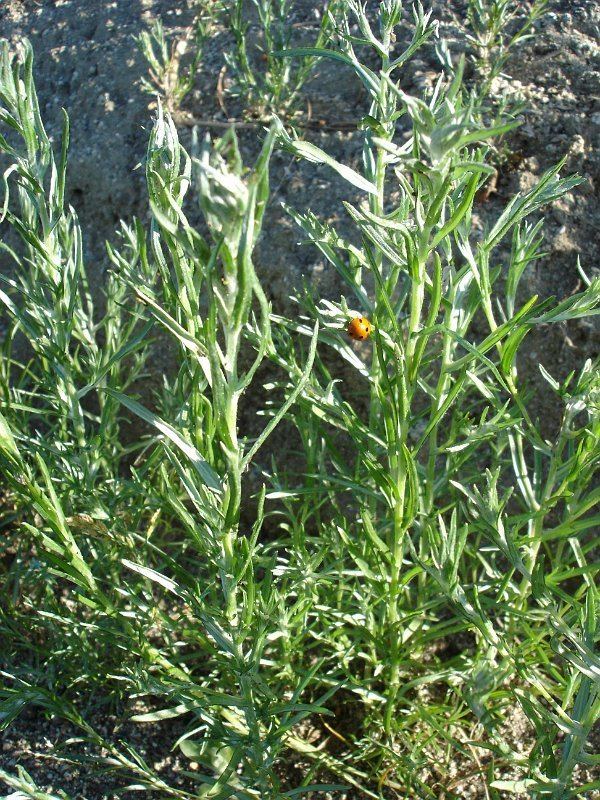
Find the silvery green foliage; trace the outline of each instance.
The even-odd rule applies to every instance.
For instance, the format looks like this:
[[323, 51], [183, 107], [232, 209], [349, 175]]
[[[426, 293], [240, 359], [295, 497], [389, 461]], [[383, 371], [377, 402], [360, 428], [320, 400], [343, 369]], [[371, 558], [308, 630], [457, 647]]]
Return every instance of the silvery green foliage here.
[[[291, 394], [253, 443], [239, 437], [239, 402], [272, 346], [270, 331], [270, 308], [253, 266], [253, 251], [259, 235], [269, 192], [269, 161], [276, 133], [269, 131], [252, 172], [245, 172], [233, 130], [215, 143], [205, 140], [195, 158], [190, 158], [179, 143], [173, 121], [160, 111], [150, 139], [146, 168], [152, 218], [150, 241], [159, 280], [146, 280], [134, 270], [123, 276], [150, 314], [178, 343], [182, 368], [165, 397], [165, 409], [176, 426], [123, 395], [115, 395], [126, 407], [155, 426], [166, 458], [162, 466], [163, 500], [183, 529], [193, 556], [189, 567], [174, 564], [166, 555], [163, 570], [149, 569], [145, 564], [128, 560], [124, 564], [188, 605], [204, 640], [202, 660], [212, 664], [213, 679], [195, 683], [190, 672], [177, 689], [178, 707], [172, 710], [173, 670], [149, 681], [130, 676], [139, 693], [165, 697], [166, 709], [134, 717], [145, 723], [194, 711], [196, 725], [180, 743], [183, 753], [204, 763], [215, 777], [204, 776], [203, 797], [223, 791], [242, 797], [281, 797], [275, 766], [291, 727], [311, 711], [313, 706], [299, 703], [299, 690], [291, 690], [285, 702], [260, 675], [271, 642], [278, 638], [270, 623], [279, 588], [270, 578], [271, 557], [258, 542], [263, 520], [264, 492], [251, 532], [239, 529], [244, 476], [254, 456], [300, 394], [308, 379], [316, 350], [316, 329], [307, 363]], [[193, 182], [196, 186], [209, 237], [205, 238], [188, 223], [183, 204]], [[255, 343], [255, 353], [248, 366], [241, 367], [241, 357], [250, 337]]]
[[[315, 354], [316, 336], [291, 394], [252, 442], [238, 435], [238, 404], [272, 345], [270, 334], [270, 308], [256, 275], [252, 258], [269, 194], [269, 163], [275, 132], [269, 132], [251, 174], [244, 169], [233, 132], [215, 143], [205, 142], [194, 160], [180, 146], [173, 120], [160, 109], [147, 147], [146, 170], [151, 216], [149, 232], [138, 220], [121, 226], [121, 246], [107, 248], [114, 267], [106, 316], [97, 323], [86, 289], [81, 237], [73, 209], [64, 209], [67, 123], [58, 164], [39, 116], [33, 79], [31, 47], [25, 43], [21, 54], [11, 55], [4, 44], [0, 84], [1, 118], [13, 131], [0, 145], [14, 162], [5, 175], [4, 215], [24, 240], [24, 256], [13, 253], [21, 270], [21, 285], [12, 282], [1, 296], [17, 330], [25, 330], [41, 362], [36, 369], [27, 367], [15, 394], [7, 382], [0, 418], [0, 455], [4, 475], [24, 515], [22, 530], [37, 547], [39, 594], [46, 606], [38, 629], [56, 642], [56, 652], [70, 657], [58, 667], [65, 676], [83, 660], [89, 681], [117, 684], [120, 697], [150, 697], [166, 707], [134, 717], [140, 724], [190, 714], [195, 723], [179, 744], [183, 754], [204, 764], [200, 795], [236, 792], [239, 797], [281, 797], [275, 763], [294, 726], [320, 704], [299, 702], [309, 678], [287, 679], [281, 691], [260, 677], [269, 649], [278, 637], [270, 622], [281, 588], [271, 577], [272, 557], [258, 541], [263, 520], [264, 492], [251, 531], [239, 529], [244, 477], [256, 454], [306, 385]], [[137, 786], [177, 796], [131, 747], [120, 749], [105, 742], [64, 696], [29, 682], [18, 661], [0, 691], [2, 725], [6, 726], [29, 704], [66, 718], [81, 730], [84, 740], [109, 752], [108, 765], [136, 778]], [[155, 411], [140, 403], [129, 389], [140, 368], [135, 355], [148, 356], [151, 327], [164, 329], [177, 345], [179, 368]], [[119, 425], [124, 411], [140, 419], [151, 432], [127, 451], [120, 442]], [[204, 237], [188, 223], [183, 204], [195, 183], [209, 234]], [[30, 435], [37, 411], [22, 400], [43, 385], [48, 415], [44, 435]], [[118, 456], [141, 453], [124, 479]], [[196, 660], [180, 659], [181, 644], [187, 640]], [[93, 394], [100, 414], [83, 405]], [[76, 472], [65, 486], [63, 468]], [[3, 610], [0, 625], [13, 625]], [[255, 354], [242, 366], [241, 355]]]
[[[281, 52], [290, 47], [293, 35], [293, 28], [290, 21], [296, 8], [295, 0], [232, 0], [224, 6], [224, 18], [235, 39], [235, 48], [226, 53], [225, 57], [232, 83], [229, 92], [243, 100], [245, 111], [260, 117], [274, 113], [289, 114], [296, 111], [301, 101], [301, 91], [311, 74], [318, 59], [310, 54], [295, 63], [281, 57]], [[314, 10], [318, 22], [315, 48], [324, 47], [330, 39], [335, 11], [340, 4], [340, 0], [328, 0]], [[252, 14], [257, 17], [257, 25], [250, 25]]]
[[[329, 359], [319, 356], [296, 426], [306, 429], [305, 415], [313, 414], [310, 459], [322, 478], [314, 486], [312, 505], [334, 516], [321, 524], [339, 578], [337, 591], [319, 595], [314, 636], [331, 647], [330, 669], [354, 686], [358, 697], [370, 686], [369, 726], [355, 745], [364, 757], [373, 757], [379, 745], [417, 792], [426, 789], [403, 759], [404, 715], [413, 714], [426, 726], [433, 710], [419, 712], [418, 678], [410, 690], [416, 663], [427, 655], [429, 643], [448, 634], [443, 618], [450, 613], [454, 628], [474, 632], [475, 650], [458, 669], [425, 678], [475, 709], [492, 751], [518, 765], [525, 777], [511, 787], [538, 796], [562, 797], [571, 790], [575, 763], [589, 763], [584, 742], [598, 713], [596, 661], [586, 637], [597, 636], [593, 568], [585, 555], [590, 545], [577, 545], [569, 533], [581, 518], [581, 531], [593, 530], [600, 445], [597, 413], [573, 429], [571, 424], [596, 394], [589, 377], [598, 371], [589, 361], [576, 381], [575, 399], [555, 381], [555, 389], [566, 410], [556, 439], [544, 440], [530, 413], [516, 358], [528, 333], [536, 326], [599, 313], [599, 279], [587, 280], [583, 291], [559, 303], [521, 296], [521, 280], [527, 267], [540, 256], [541, 221], [533, 224], [529, 217], [579, 184], [578, 177], [560, 178], [561, 164], [547, 172], [531, 190], [513, 198], [489, 230], [476, 237], [472, 221], [475, 196], [491, 172], [488, 143], [515, 125], [510, 119], [485, 126], [477, 97], [463, 88], [463, 61], [456, 63], [426, 97], [413, 97], [402, 89], [401, 66], [423, 42], [436, 36], [436, 26], [418, 3], [413, 7], [414, 37], [406, 52], [396, 53], [394, 28], [401, 20], [402, 4], [382, 1], [377, 18], [371, 21], [363, 4], [351, 0], [337, 24], [338, 50], [294, 49], [288, 58], [312, 54], [341, 61], [354, 71], [371, 101], [364, 119], [363, 169], [357, 170], [279, 128], [279, 144], [300, 158], [330, 166], [365, 198], [345, 208], [356, 229], [352, 244], [306, 209], [291, 209], [292, 216], [345, 283], [351, 296], [336, 303], [306, 296], [301, 299], [307, 313], [296, 321], [276, 320], [286, 330], [307, 333], [312, 319], [320, 319], [320, 354], [330, 347], [357, 370], [356, 381], [333, 381]], [[527, 690], [505, 694], [505, 702], [520, 703], [539, 734], [536, 756], [529, 764], [501, 738], [501, 710], [488, 707], [510, 674], [517, 675]], [[552, 646], [564, 655], [548, 692], [539, 680], [546, 659], [539, 650], [525, 669], [516, 653], [517, 620], [525, 615], [541, 640], [553, 636]], [[560, 564], [547, 549], [557, 519], [562, 519], [560, 552], [582, 576], [581, 589], [574, 595], [566, 594], [553, 577]], [[350, 318], [367, 315], [375, 331], [358, 359], [344, 333]], [[563, 706], [565, 725], [543, 712], [535, 697]], [[484, 691], [473, 686], [485, 663], [492, 682]], [[398, 143], [399, 120], [408, 122], [409, 137]], [[325, 631], [346, 620], [334, 643]], [[288, 346], [288, 369], [293, 369], [296, 348]], [[567, 734], [568, 744], [561, 748], [557, 740], [559, 729]], [[340, 486], [349, 490], [347, 503], [339, 503]], [[373, 52], [368, 62], [360, 57], [367, 47]], [[577, 482], [577, 500], [568, 486]], [[545, 620], [556, 620], [552, 634]]]
[[209, 140], [207, 138], [197, 162], [200, 204], [203, 213], [210, 227], [217, 235], [222, 233], [233, 249], [237, 252], [241, 232], [237, 223], [244, 214], [248, 205], [249, 193], [246, 184], [230, 167], [219, 153], [211, 149]]
[[467, 20], [470, 33], [467, 37], [475, 52], [475, 61], [487, 91], [492, 80], [501, 74], [511, 54], [511, 50], [519, 43], [533, 36], [535, 23], [542, 17], [548, 5], [548, 0], [534, 0], [528, 3], [519, 3], [514, 0], [469, 0], [467, 10]]
[[17, 767], [17, 774], [12, 774], [0, 769], [0, 779], [9, 787], [17, 790], [4, 796], [1, 800], [26, 800], [31, 797], [35, 800], [69, 800], [68, 795], [61, 791], [56, 794], [52, 794], [44, 791], [37, 786], [33, 778], [21, 767]]
[[[84, 512], [101, 521], [110, 515], [114, 493], [108, 485], [119, 482], [120, 461], [125, 452], [119, 440], [120, 426], [118, 408], [100, 388], [113, 387], [127, 388], [142, 372], [147, 349], [138, 312], [132, 308], [123, 285], [109, 277], [103, 311], [98, 310], [89, 291], [83, 255], [82, 234], [76, 212], [65, 200], [66, 159], [69, 140], [69, 122], [64, 114], [60, 154], [56, 157], [40, 116], [33, 81], [33, 56], [30, 44], [24, 41], [12, 55], [6, 42], [2, 42], [0, 72], [0, 121], [5, 125], [6, 135], [0, 136], [0, 151], [11, 161], [3, 176], [2, 217], [18, 236], [0, 245], [16, 266], [10, 277], [4, 276], [0, 299], [7, 316], [8, 329], [3, 342], [2, 378], [4, 385], [4, 412], [9, 415], [24, 458], [38, 460], [46, 472], [63, 476], [52, 490], [65, 505], [66, 515]], [[30, 349], [24, 363], [12, 355], [22, 336]], [[125, 262], [132, 256], [125, 247], [122, 257]], [[94, 414], [86, 407], [93, 395]]]
[[[489, 148], [514, 122], [487, 114], [486, 87], [465, 92], [463, 66], [445, 47], [445, 73], [430, 93], [414, 98], [403, 89], [402, 66], [425, 42], [436, 42], [437, 25], [419, 4], [412, 9], [413, 41], [399, 53], [394, 28], [407, 22], [402, 2], [384, 0], [373, 18], [360, 1], [331, 3], [326, 24], [336, 35], [336, 48], [300, 48], [277, 57], [284, 69], [331, 57], [351, 68], [366, 89], [362, 164], [349, 166], [275, 122], [252, 169], [244, 167], [235, 135], [194, 141], [191, 156], [181, 146], [172, 118], [159, 107], [145, 161], [151, 221], [124, 223], [107, 252], [112, 266], [105, 310], [99, 312], [88, 295], [78, 218], [65, 202], [67, 124], [57, 158], [39, 117], [29, 45], [13, 55], [4, 44], [0, 74], [0, 148], [8, 158], [1, 208], [20, 241], [9, 249], [19, 271], [0, 294], [10, 324], [1, 362], [0, 461], [9, 494], [6, 534], [15, 550], [0, 608], [0, 635], [7, 644], [0, 698], [1, 727], [9, 726], [28, 705], [73, 724], [101, 767], [120, 772], [131, 790], [152, 790], [165, 797], [279, 798], [337, 788], [310, 782], [325, 768], [364, 796], [408, 795], [433, 799], [454, 790], [446, 779], [448, 758], [480, 759], [489, 793], [528, 791], [532, 797], [563, 798], [599, 788], [577, 786], [576, 767], [597, 763], [587, 744], [599, 712], [597, 592], [592, 557], [597, 517], [600, 437], [598, 365], [588, 361], [564, 379], [539, 366], [563, 418], [550, 434], [533, 417], [519, 357], [532, 329], [598, 313], [600, 282], [580, 271], [584, 290], [559, 302], [527, 297], [526, 274], [541, 256], [544, 207], [578, 184], [552, 168], [528, 191], [513, 198], [485, 231], [474, 232], [474, 199], [491, 171]], [[269, 195], [269, 161], [275, 141], [299, 157], [328, 166], [352, 186], [347, 236], [306, 208], [289, 212], [348, 287], [337, 303], [305, 291], [294, 319], [273, 315], [253, 262]], [[144, 727], [180, 717], [187, 726], [174, 746], [181, 757], [201, 764], [194, 793], [170, 785], [128, 743], [106, 741], [81, 713], [92, 695], [136, 710], [131, 721]], [[255, 457], [282, 420], [293, 420], [304, 465], [292, 475], [288, 454], [274, 453], [269, 489], [248, 503], [248, 473], [259, 476]], [[281, 370], [266, 388], [265, 428], [252, 439], [239, 427], [244, 398], [267, 358]], [[158, 331], [170, 338], [173, 370], [139, 400], [144, 373], [153, 372]], [[530, 754], [514, 750], [505, 727], [517, 703], [535, 731]], [[283, 749], [293, 749], [307, 766], [299, 788], [279, 784]], [[345, 334], [350, 318], [365, 315], [375, 326], [370, 340], [356, 347]], [[28, 338], [35, 357], [22, 363], [11, 349], [20, 332]], [[4, 778], [18, 792], [41, 796], [28, 775]], [[279, 95], [270, 87], [265, 101], [272, 109], [294, 94], [294, 83]], [[328, 733], [314, 743], [304, 737], [305, 718]], [[324, 737], [335, 737], [336, 756]]]
[[194, 86], [202, 61], [206, 42], [214, 32], [214, 25], [221, 10], [219, 0], [210, 0], [209, 4], [203, 0], [198, 5], [196, 16], [193, 23], [177, 38], [166, 33], [161, 20], [157, 18], [149, 29], [143, 31], [135, 38], [138, 48], [148, 64], [148, 78], [142, 78], [141, 83], [142, 89], [149, 94], [158, 95], [165, 106], [171, 113], [178, 110], [182, 102]]

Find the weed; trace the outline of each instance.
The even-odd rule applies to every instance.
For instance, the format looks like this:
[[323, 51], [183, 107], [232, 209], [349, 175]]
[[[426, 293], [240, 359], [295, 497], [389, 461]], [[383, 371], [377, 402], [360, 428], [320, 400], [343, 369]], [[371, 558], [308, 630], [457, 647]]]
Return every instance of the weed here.
[[489, 86], [493, 80], [501, 74], [515, 46], [533, 36], [533, 30], [536, 22], [543, 16], [548, 4], [548, 0], [538, 0], [525, 4], [518, 3], [513, 0], [468, 0], [467, 19], [471, 32], [468, 38], [476, 53], [476, 65], [485, 86]]
[[[218, 3], [202, 3], [199, 7], [193, 23], [184, 31], [183, 35], [175, 39], [170, 35], [166, 34], [161, 20], [157, 18], [150, 29], [141, 32], [135, 39], [139, 50], [149, 65], [149, 78], [142, 78], [141, 83], [142, 89], [149, 94], [158, 95], [169, 113], [173, 113], [179, 109], [182, 102], [194, 86], [197, 74], [202, 62], [206, 42], [213, 33], [219, 15], [220, 7]], [[183, 62], [187, 55], [189, 63], [183, 66]]]
[[[360, 79], [372, 102], [364, 121], [363, 169], [357, 173], [311, 144], [292, 138], [280, 125], [280, 142], [296, 156], [331, 167], [367, 199], [358, 205], [345, 204], [361, 245], [354, 245], [309, 212], [290, 209], [290, 213], [344, 281], [352, 297], [336, 303], [309, 298], [304, 306], [320, 323], [320, 340], [357, 371], [356, 379], [337, 384], [319, 353], [311, 382], [294, 417], [302, 433], [307, 415], [314, 416], [311, 461], [320, 466], [315, 495], [298, 501], [322, 510], [328, 499], [333, 519], [320, 527], [329, 544], [322, 570], [336, 573], [336, 591], [318, 596], [310, 625], [312, 635], [331, 652], [329, 665], [368, 704], [370, 729], [354, 744], [363, 759], [377, 759], [386, 776], [393, 769], [420, 796], [429, 796], [414, 767], [439, 757], [455, 737], [442, 731], [457, 724], [467, 708], [474, 709], [487, 750], [526, 771], [525, 784], [532, 796], [564, 797], [577, 759], [586, 761], [577, 691], [587, 698], [585, 731], [598, 713], [598, 698], [592, 686], [596, 660], [587, 638], [595, 619], [594, 565], [585, 558], [591, 544], [574, 546], [568, 532], [575, 518], [584, 515], [583, 529], [593, 528], [598, 520], [585, 514], [595, 504], [600, 432], [593, 399], [598, 387], [598, 369], [588, 361], [570, 391], [544, 373], [566, 406], [557, 438], [545, 441], [530, 414], [517, 366], [518, 351], [531, 328], [598, 312], [599, 280], [586, 280], [587, 289], [561, 303], [516, 300], [525, 267], [539, 256], [541, 225], [526, 218], [578, 185], [578, 178], [559, 178], [560, 165], [546, 173], [530, 191], [513, 199], [481, 240], [474, 240], [471, 219], [474, 197], [489, 172], [487, 141], [511, 128], [510, 122], [483, 129], [471, 98], [462, 89], [461, 65], [424, 100], [404, 93], [394, 76], [408, 57], [435, 32], [428, 15], [416, 7], [414, 42], [400, 55], [393, 54], [394, 30], [402, 18], [400, 2], [381, 3], [376, 34], [362, 5], [351, 1], [339, 27], [341, 50], [317, 54], [343, 61]], [[499, 708], [487, 705], [509, 676], [522, 684], [508, 689], [504, 702], [519, 703], [545, 741], [529, 764], [502, 739]], [[431, 645], [463, 630], [475, 633], [475, 651], [450, 665], [427, 665]], [[349, 320], [364, 315], [374, 324], [371, 339], [359, 358], [345, 334]], [[584, 584], [571, 596], [551, 576], [580, 570]], [[559, 563], [548, 542], [559, 519], [565, 522]], [[376, 70], [358, 58], [356, 45], [368, 45], [381, 61]], [[399, 118], [408, 117], [412, 134], [403, 146], [395, 143]], [[552, 646], [566, 656], [546, 674], [544, 650]], [[302, 334], [312, 325], [307, 321], [279, 320], [284, 329]], [[527, 657], [515, 649], [520, 626], [527, 626]], [[569, 742], [560, 753], [558, 707]], [[474, 336], [474, 320], [486, 319], [487, 334]], [[427, 703], [419, 689], [424, 685], [440, 687]], [[512, 237], [511, 255], [499, 257], [500, 247]], [[336, 429], [353, 445], [341, 452]], [[573, 657], [573, 647], [586, 653], [585, 664]], [[569, 486], [575, 481], [579, 489], [573, 506]], [[339, 503], [342, 491], [350, 494], [346, 509]], [[435, 735], [440, 749], [426, 756]], [[287, 370], [295, 368], [292, 346]]]
[[[317, 58], [314, 54], [309, 54], [295, 62], [281, 58], [281, 52], [292, 45], [293, 27], [290, 23], [295, 6], [292, 0], [233, 0], [227, 19], [228, 25], [235, 39], [235, 48], [225, 56], [233, 77], [232, 93], [244, 99], [245, 108], [257, 116], [264, 117], [274, 112], [289, 115], [295, 110], [300, 100], [300, 93], [314, 68]], [[318, 31], [314, 46], [318, 48], [326, 46], [331, 35], [337, 0], [323, 4]], [[258, 29], [257, 38], [251, 42], [249, 35], [248, 11], [253, 8], [258, 18]]]
[[[486, 87], [468, 92], [463, 85], [464, 58], [445, 57], [445, 74], [423, 98], [408, 95], [399, 82], [403, 65], [437, 34], [437, 26], [418, 3], [413, 10], [413, 39], [401, 53], [396, 45], [398, 25], [405, 23], [400, 0], [382, 0], [374, 18], [358, 0], [330, 5], [318, 47], [292, 48], [282, 4], [255, 2], [274, 71], [261, 79], [243, 64], [245, 25], [240, 9], [235, 67], [261, 111], [294, 107], [308, 64], [332, 58], [353, 71], [370, 100], [360, 125], [364, 160], [356, 170], [273, 121], [254, 166], [245, 168], [233, 130], [215, 141], [194, 139], [191, 156], [181, 146], [171, 115], [159, 104], [145, 162], [151, 222], [122, 223], [118, 241], [107, 245], [112, 267], [102, 305], [91, 300], [77, 214], [65, 201], [68, 130], [66, 114], [58, 157], [39, 117], [30, 44], [13, 53], [3, 43], [0, 67], [0, 150], [10, 163], [3, 176], [3, 218], [13, 232], [1, 246], [18, 268], [0, 292], [8, 323], [1, 365], [0, 459], [7, 489], [5, 522], [14, 557], [3, 568], [1, 725], [9, 726], [27, 704], [69, 721], [94, 750], [96, 765], [119, 772], [131, 788], [153, 790], [170, 797], [284, 798], [344, 788], [314, 781], [326, 770], [367, 797], [459, 797], [461, 782], [476, 776], [492, 799], [507, 791], [557, 800], [590, 792], [600, 784], [578, 785], [577, 768], [598, 761], [585, 748], [600, 711], [595, 543], [600, 455], [599, 365], [588, 362], [562, 381], [539, 367], [562, 412], [561, 424], [549, 439], [542, 435], [519, 364], [527, 336], [533, 329], [599, 313], [600, 282], [580, 271], [584, 289], [560, 302], [527, 297], [523, 276], [542, 254], [542, 208], [577, 187], [578, 177], [561, 177], [562, 162], [509, 202], [482, 236], [473, 229], [474, 199], [490, 173], [491, 144], [515, 125], [508, 112], [488, 114]], [[275, 146], [336, 171], [363, 200], [345, 204], [354, 233], [346, 238], [307, 208], [288, 211], [339, 275], [348, 294], [335, 303], [306, 292], [296, 319], [275, 315], [253, 264], [269, 198], [269, 162]], [[171, 786], [129, 743], [108, 741], [86, 716], [98, 696], [142, 726], [182, 717], [188, 725], [173, 746], [204, 770], [186, 773], [195, 791]], [[241, 520], [255, 457], [281, 423], [295, 424], [305, 461], [301, 474], [292, 474], [287, 460], [276, 456], [249, 526]], [[277, 366], [262, 432], [254, 439], [239, 430], [241, 405], [267, 359]], [[187, 86], [159, 28], [141, 44], [156, 61], [155, 76], [173, 109]], [[174, 368], [153, 395], [139, 396], [159, 332], [174, 344]], [[281, 764], [290, 748], [311, 764], [291, 790], [281, 779]], [[531, 726], [531, 751], [519, 751], [507, 730], [517, 706]], [[24, 770], [0, 778], [24, 796], [50, 798]], [[493, 73], [505, 54], [503, 3], [486, 62]], [[196, 194], [203, 225], [192, 226], [189, 198]], [[308, 742], [306, 724], [336, 740]], [[361, 341], [350, 339], [348, 326], [362, 317]], [[469, 766], [449, 778], [452, 760]], [[410, 136], [399, 144], [403, 122]]]

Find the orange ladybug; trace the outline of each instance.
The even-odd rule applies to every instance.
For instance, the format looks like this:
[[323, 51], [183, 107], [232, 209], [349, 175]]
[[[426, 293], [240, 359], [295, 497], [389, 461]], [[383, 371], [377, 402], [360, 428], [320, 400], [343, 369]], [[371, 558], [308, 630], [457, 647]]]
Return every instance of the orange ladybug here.
[[372, 325], [366, 317], [355, 317], [348, 324], [347, 332], [350, 337], [355, 340], [365, 340], [370, 336], [372, 329]]

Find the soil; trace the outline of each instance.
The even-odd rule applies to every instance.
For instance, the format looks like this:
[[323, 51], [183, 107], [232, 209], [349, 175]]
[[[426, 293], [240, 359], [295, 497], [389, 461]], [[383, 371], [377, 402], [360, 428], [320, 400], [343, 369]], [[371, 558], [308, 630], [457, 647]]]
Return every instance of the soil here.
[[[132, 37], [159, 15], [167, 28], [179, 33], [193, 21], [193, 0], [0, 0], [0, 37], [13, 42], [26, 35], [31, 41], [36, 55], [35, 73], [42, 115], [52, 136], [59, 137], [61, 107], [67, 108], [71, 121], [69, 197], [81, 219], [92, 287], [99, 298], [108, 266], [103, 243], [114, 238], [119, 219], [148, 218], [143, 171], [134, 169], [143, 159], [152, 118], [152, 99], [140, 90], [139, 81], [146, 68]], [[566, 155], [565, 174], [577, 171], [585, 180], [575, 192], [545, 211], [545, 256], [526, 272], [524, 293], [565, 298], [581, 287], [576, 258], [590, 276], [597, 272], [597, 250], [600, 226], [600, 153], [592, 146], [600, 139], [600, 8], [595, 0], [552, 0], [535, 39], [521, 47], [506, 69], [512, 78], [498, 82], [497, 92], [521, 94], [527, 105], [522, 126], [507, 138], [508, 157], [500, 172], [496, 189], [477, 209], [480, 225], [497, 216], [511, 195], [532, 185], [543, 171]], [[297, 245], [301, 235], [280, 207], [284, 202], [330, 220], [343, 220], [342, 200], [352, 199], [347, 186], [326, 168], [293, 161], [279, 152], [273, 160], [271, 210], [256, 263], [278, 312], [291, 309], [290, 294], [306, 280], [318, 286], [322, 296], [339, 299], [340, 284], [313, 249]], [[48, 745], [62, 739], [56, 723], [28, 714], [14, 724], [3, 741], [0, 766], [12, 773], [18, 760], [42, 786], [64, 791], [73, 797], [111, 798], [114, 785], [47, 757]], [[535, 395], [535, 410], [549, 431], [557, 421], [557, 404], [539, 373], [540, 362], [558, 379], [600, 353], [599, 317], [533, 331], [521, 368]], [[336, 65], [324, 64], [308, 87], [313, 119], [326, 124], [308, 132], [306, 137], [348, 165], [358, 166], [361, 147], [359, 131], [328, 129], [327, 123], [355, 122], [367, 111], [365, 98], [352, 75]], [[226, 119], [218, 101], [217, 80], [230, 39], [220, 29], [209, 43], [198, 80], [179, 117], [183, 144], [190, 143], [190, 119], [222, 123]], [[460, 52], [465, 3], [458, 0], [434, 0], [434, 13], [455, 54]], [[434, 48], [426, 48], [408, 66], [402, 80], [405, 90], [413, 93], [432, 80], [437, 63]], [[176, 770], [164, 742], [175, 739], [171, 731], [143, 741], [150, 764], [167, 759], [165, 769]], [[297, 2], [293, 20], [302, 38], [314, 34], [316, 2]], [[243, 152], [249, 159], [256, 153], [256, 129], [239, 129]], [[461, 796], [484, 799], [481, 787], [475, 781]], [[260, 402], [259, 395], [247, 398], [249, 425]], [[167, 348], [157, 354], [156, 371], [169, 367]], [[234, 101], [227, 101], [230, 115], [240, 112]]]

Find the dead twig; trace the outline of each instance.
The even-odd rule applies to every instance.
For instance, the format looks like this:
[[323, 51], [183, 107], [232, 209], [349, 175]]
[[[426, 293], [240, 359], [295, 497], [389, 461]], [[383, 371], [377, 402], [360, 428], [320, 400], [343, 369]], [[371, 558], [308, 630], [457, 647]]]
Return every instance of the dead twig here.
[[[195, 126], [208, 128], [225, 129], [232, 127], [238, 129], [254, 129], [269, 126], [270, 119], [244, 120], [233, 119], [221, 120], [199, 118], [190, 113], [181, 111], [174, 114], [175, 122], [180, 125], [191, 127]], [[358, 129], [358, 120], [345, 120], [337, 122], [331, 122], [321, 119], [306, 119], [292, 123], [294, 127], [306, 130], [341, 131], [353, 131]]]
[[226, 66], [224, 65], [220, 70], [217, 82], [216, 91], [216, 96], [219, 106], [225, 115], [225, 116], [229, 116], [225, 103], [225, 94], [224, 83], [226, 72]]

